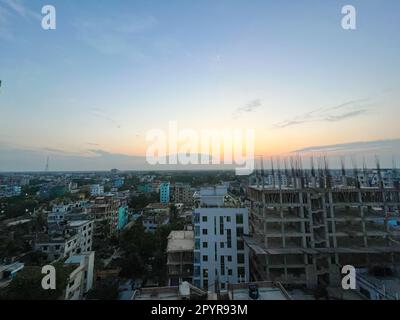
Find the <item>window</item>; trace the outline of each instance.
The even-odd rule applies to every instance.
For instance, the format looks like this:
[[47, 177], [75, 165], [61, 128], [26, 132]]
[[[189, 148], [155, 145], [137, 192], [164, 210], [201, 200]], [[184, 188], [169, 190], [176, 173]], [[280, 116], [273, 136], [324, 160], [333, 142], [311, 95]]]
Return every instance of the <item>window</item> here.
[[225, 288], [225, 283], [221, 283], [221, 289], [224, 290]]
[[224, 276], [225, 274], [225, 257], [223, 256], [221, 256], [221, 266], [220, 264], [221, 270], [221, 275]]
[[203, 242], [203, 248], [208, 248], [208, 242]]
[[208, 260], [208, 256], [207, 255], [203, 255], [203, 260], [202, 258], [203, 262], [207, 262]]
[[[194, 255], [194, 263], [199, 263], [200, 261], [200, 252], [195, 252]], [[200, 271], [199, 272], [200, 274]]]
[[223, 216], [220, 216], [220, 234], [223, 235], [224, 233], [224, 225]]
[[236, 224], [243, 224], [243, 214], [236, 214]]
[[244, 254], [239, 254], [238, 253], [237, 258], [239, 264], [243, 264], [244, 262]]
[[203, 278], [208, 278], [208, 269], [203, 269]]
[[202, 222], [207, 222], [207, 216], [202, 216]]
[[237, 237], [239, 237], [243, 235], [243, 227], [237, 227], [236, 231], [237, 233]]
[[200, 266], [194, 266], [194, 277], [199, 277], [200, 275]]
[[200, 226], [195, 226], [195, 234], [194, 232], [195, 237], [200, 235]]
[[227, 248], [231, 248], [232, 246], [231, 230], [232, 229], [228, 229], [227, 232]]
[[237, 240], [237, 250], [244, 250], [244, 244], [243, 240]]
[[242, 279], [244, 282], [245, 274], [245, 268], [243, 267], [238, 267], [238, 277]]
[[224, 242], [220, 242], [220, 248], [224, 248]]
[[228, 269], [228, 276], [232, 276], [233, 272], [232, 269]]
[[231, 222], [231, 217], [229, 216], [226, 217], [227, 222]]
[[202, 232], [203, 235], [207, 235], [208, 234], [208, 230], [207, 229], [203, 229]]
[[208, 280], [203, 280], [203, 288], [208, 289]]
[[195, 249], [198, 250], [200, 249], [200, 239], [195, 239]]
[[228, 255], [227, 258], [228, 262], [231, 262], [232, 260], [232, 256]]

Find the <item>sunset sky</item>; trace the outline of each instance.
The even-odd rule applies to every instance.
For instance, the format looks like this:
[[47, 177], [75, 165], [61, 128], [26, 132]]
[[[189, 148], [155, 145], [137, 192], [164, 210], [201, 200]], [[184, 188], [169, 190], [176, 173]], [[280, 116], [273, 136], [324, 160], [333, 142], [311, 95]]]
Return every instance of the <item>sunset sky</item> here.
[[[392, 155], [400, 155], [400, 2], [396, 0], [329, 1], [207, 0], [148, 0], [144, 1], [100, 0], [71, 1], [0, 0], [0, 164], [0, 171], [43, 170], [46, 157], [51, 156], [53, 170], [83, 170], [89, 168], [87, 158], [144, 156], [148, 145], [145, 138], [148, 131], [154, 128], [168, 130], [168, 121], [177, 121], [180, 128], [205, 129], [231, 128], [254, 129], [256, 133], [256, 154], [276, 155], [299, 151], [323, 152], [333, 149], [344, 154], [355, 149], [360, 155], [379, 154], [388, 162]], [[45, 31], [41, 27], [41, 7], [46, 4], [53, 4], [57, 11], [57, 29]], [[341, 7], [351, 3], [357, 10], [357, 30], [344, 30], [341, 26]], [[104, 161], [92, 169], [113, 168], [113, 163]]]

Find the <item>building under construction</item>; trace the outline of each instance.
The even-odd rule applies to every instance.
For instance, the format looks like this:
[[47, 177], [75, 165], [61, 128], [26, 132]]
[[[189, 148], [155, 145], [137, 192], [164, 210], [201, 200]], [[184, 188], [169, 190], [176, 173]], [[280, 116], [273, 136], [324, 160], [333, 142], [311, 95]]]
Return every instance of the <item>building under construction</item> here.
[[[342, 266], [347, 265], [371, 270], [378, 267], [395, 275], [400, 273], [400, 247], [398, 226], [400, 203], [400, 189], [395, 182], [392, 187], [385, 188], [382, 183], [376, 187], [360, 184], [356, 177], [350, 184], [344, 169], [342, 169], [342, 183], [334, 184], [325, 162], [325, 169], [315, 170], [312, 162], [311, 170], [302, 170], [298, 162], [289, 170], [285, 167], [285, 171], [270, 171], [274, 181], [271, 185], [265, 185], [265, 174], [263, 169], [256, 171], [256, 185], [248, 186], [248, 197], [250, 201], [250, 235], [243, 238], [251, 250], [251, 276], [257, 281], [278, 281], [287, 285], [302, 285], [312, 288], [319, 286], [336, 286], [340, 284]], [[285, 174], [290, 183], [284, 187], [274, 176]], [[356, 169], [353, 177], [359, 176]]]

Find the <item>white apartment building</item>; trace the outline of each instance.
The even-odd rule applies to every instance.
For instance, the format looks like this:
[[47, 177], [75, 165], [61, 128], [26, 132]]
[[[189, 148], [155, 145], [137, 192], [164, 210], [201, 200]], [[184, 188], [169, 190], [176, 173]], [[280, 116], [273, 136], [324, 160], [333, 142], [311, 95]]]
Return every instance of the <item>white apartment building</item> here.
[[64, 265], [71, 265], [76, 267], [69, 276], [69, 280], [66, 288], [65, 295], [65, 300], [81, 300], [86, 293], [93, 287], [94, 269], [94, 262], [95, 252], [92, 251], [78, 255], [71, 256], [65, 261]]
[[94, 220], [80, 220], [78, 221], [69, 221], [63, 236], [53, 237], [46, 235], [42, 239], [38, 239], [35, 244], [35, 250], [41, 251], [47, 255], [49, 262], [61, 258], [69, 257], [73, 255], [91, 251], [94, 226]]
[[104, 186], [99, 184], [95, 184], [90, 186], [90, 195], [93, 196], [99, 196], [104, 194]]
[[248, 249], [241, 238], [242, 234], [248, 234], [248, 209], [242, 207], [228, 195], [226, 187], [221, 186], [210, 188], [204, 188], [200, 190], [198, 206], [194, 210], [194, 227], [195, 235], [194, 262], [194, 270], [193, 281], [194, 285], [210, 292], [226, 292], [229, 284], [234, 284], [249, 281], [249, 254]]

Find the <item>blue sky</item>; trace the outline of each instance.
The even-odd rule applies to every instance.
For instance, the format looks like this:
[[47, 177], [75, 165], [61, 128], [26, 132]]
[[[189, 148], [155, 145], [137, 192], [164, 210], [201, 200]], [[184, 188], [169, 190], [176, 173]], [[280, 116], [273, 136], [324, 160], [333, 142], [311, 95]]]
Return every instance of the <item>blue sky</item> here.
[[[315, 146], [398, 139], [400, 64], [400, 2], [395, 0], [363, 1], [304, 0], [300, 1], [235, 0], [151, 1], [92, 0], [76, 1], [0, 0], [0, 124], [0, 170], [24, 170], [40, 169], [39, 164], [31, 165], [25, 156], [21, 161], [21, 151], [34, 152], [39, 159], [51, 156], [100, 157], [91, 150], [101, 150], [110, 154], [137, 156], [143, 155], [146, 149], [145, 134], [151, 128], [166, 128], [168, 120], [177, 120], [182, 126], [197, 129], [226, 127], [255, 128], [257, 135], [257, 154], [280, 154]], [[357, 8], [357, 30], [347, 32], [341, 28], [341, 7], [348, 3]], [[53, 4], [57, 11], [57, 30], [44, 31], [41, 27], [41, 7], [46, 4]], [[61, 170], [68, 169], [68, 161], [64, 161]], [[80, 169], [78, 160], [72, 169]], [[390, 153], [400, 152], [394, 146]]]

